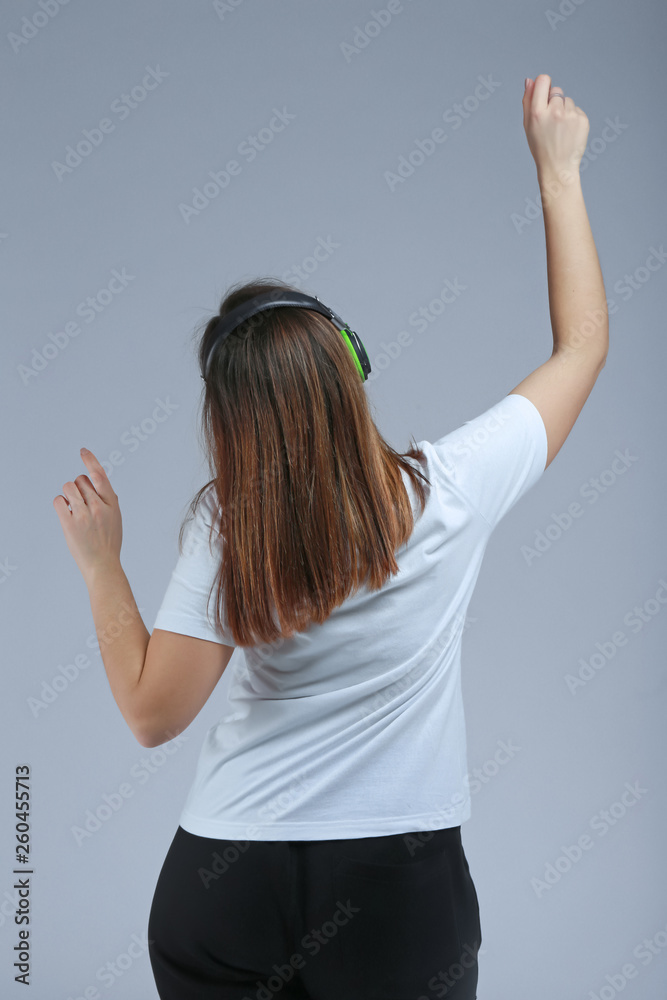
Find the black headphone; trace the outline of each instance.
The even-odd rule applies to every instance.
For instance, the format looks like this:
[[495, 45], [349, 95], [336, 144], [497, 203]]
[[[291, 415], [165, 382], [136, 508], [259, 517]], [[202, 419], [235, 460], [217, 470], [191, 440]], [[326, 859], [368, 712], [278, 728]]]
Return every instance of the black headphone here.
[[365, 381], [371, 371], [371, 364], [365, 349], [357, 334], [336, 314], [317, 298], [303, 293], [275, 289], [270, 292], [258, 295], [236, 307], [223, 317], [217, 320], [215, 336], [211, 342], [204, 365], [204, 373], [200, 376], [206, 381], [215, 348], [240, 324], [266, 309], [281, 306], [300, 307], [317, 311], [332, 321], [340, 331], [351, 353], [362, 380]]

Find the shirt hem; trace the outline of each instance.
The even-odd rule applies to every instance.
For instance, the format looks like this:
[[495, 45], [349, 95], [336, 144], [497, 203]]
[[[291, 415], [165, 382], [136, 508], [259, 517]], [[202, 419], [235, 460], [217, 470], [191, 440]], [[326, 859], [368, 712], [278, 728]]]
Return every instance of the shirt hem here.
[[468, 800], [446, 820], [433, 811], [414, 815], [384, 818], [370, 817], [365, 819], [318, 822], [301, 822], [283, 823], [276, 821], [260, 824], [207, 819], [185, 810], [181, 813], [179, 824], [184, 830], [198, 836], [217, 839], [240, 841], [272, 841], [349, 839], [425, 832], [459, 826], [470, 818], [470, 800]]
[[218, 631], [206, 626], [200, 621], [190, 616], [170, 611], [160, 611], [155, 618], [153, 628], [157, 628], [196, 638], [202, 639], [233, 648], [237, 648], [230, 637], [222, 636]]

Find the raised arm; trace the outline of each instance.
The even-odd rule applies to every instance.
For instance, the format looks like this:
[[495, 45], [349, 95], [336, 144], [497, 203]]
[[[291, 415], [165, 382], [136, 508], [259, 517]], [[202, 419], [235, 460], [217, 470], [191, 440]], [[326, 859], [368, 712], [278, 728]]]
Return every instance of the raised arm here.
[[570, 97], [562, 98], [562, 87], [551, 87], [551, 77], [541, 73], [534, 81], [528, 80], [523, 99], [524, 126], [530, 150], [535, 160], [542, 199], [545, 230], [549, 302], [553, 344], [552, 356], [510, 391], [526, 396], [540, 412], [547, 432], [548, 448], [546, 467], [550, 464], [570, 432], [606, 361], [608, 349], [608, 314], [603, 278], [583, 196], [579, 166], [586, 144], [589, 128], [587, 116]]

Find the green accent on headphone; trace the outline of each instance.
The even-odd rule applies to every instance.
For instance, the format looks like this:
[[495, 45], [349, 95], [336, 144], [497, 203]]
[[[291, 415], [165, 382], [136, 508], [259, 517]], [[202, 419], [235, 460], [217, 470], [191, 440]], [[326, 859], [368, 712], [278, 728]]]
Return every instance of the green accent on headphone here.
[[363, 381], [366, 377], [358, 357], [357, 352], [353, 346], [347, 332], [346, 328], [342, 328], [340, 331], [346, 343], [361, 377]]

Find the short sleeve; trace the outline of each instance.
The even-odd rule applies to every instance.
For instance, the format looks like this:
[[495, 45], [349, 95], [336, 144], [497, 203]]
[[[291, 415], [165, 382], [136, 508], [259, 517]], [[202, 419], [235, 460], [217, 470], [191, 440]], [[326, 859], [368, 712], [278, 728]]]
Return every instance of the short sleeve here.
[[437, 473], [474, 508], [493, 529], [518, 500], [538, 481], [546, 466], [548, 445], [545, 425], [537, 408], [527, 397], [517, 393], [510, 393], [493, 406], [432, 444]]
[[203, 496], [184, 534], [182, 550], [172, 574], [154, 623], [154, 627], [235, 647], [236, 643], [227, 629], [220, 631], [214, 624], [218, 574], [221, 558], [221, 541], [214, 529], [209, 543], [210, 529], [215, 512], [215, 491], [209, 490]]

